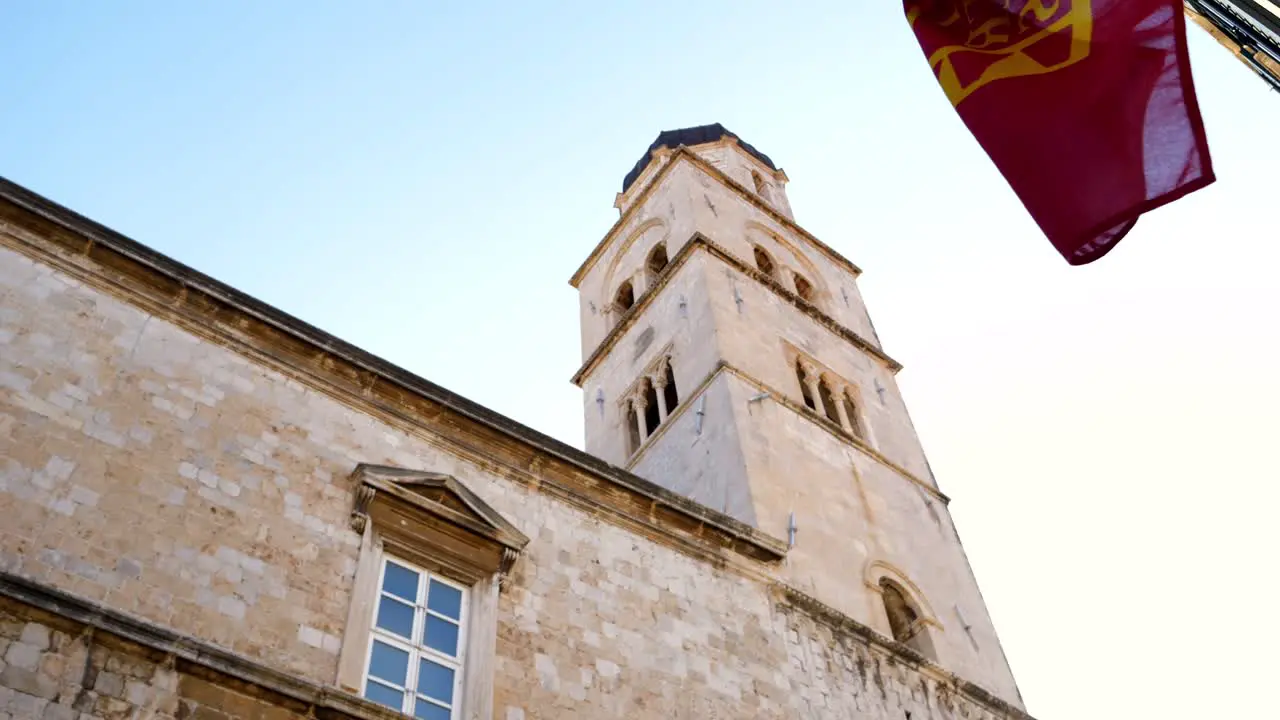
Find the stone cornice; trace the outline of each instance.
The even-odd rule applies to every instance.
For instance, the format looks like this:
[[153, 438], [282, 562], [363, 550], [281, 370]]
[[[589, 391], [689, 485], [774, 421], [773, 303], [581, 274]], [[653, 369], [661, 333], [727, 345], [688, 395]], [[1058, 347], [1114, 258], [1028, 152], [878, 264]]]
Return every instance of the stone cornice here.
[[252, 660], [192, 637], [116, 611], [96, 603], [0, 570], [0, 605], [15, 604], [26, 606], [27, 614], [47, 617], [75, 636], [91, 627], [96, 640], [105, 636], [143, 651], [147, 655], [172, 659], [175, 671], [200, 677], [289, 709], [301, 715], [329, 720], [393, 720], [404, 718], [402, 714], [332, 687], [327, 687], [278, 671]]
[[618, 523], [652, 539], [722, 565], [727, 551], [760, 562], [775, 562], [786, 555], [785, 542], [536, 431], [413, 374], [8, 181], [0, 178], [0, 229], [8, 225], [12, 232], [0, 233], [0, 242], [199, 336], [257, 360], [339, 401], [430, 442], [444, 445], [486, 469]]
[[659, 277], [622, 316], [570, 380], [580, 388], [603, 359], [668, 283], [678, 269], [685, 264], [695, 252], [706, 251], [742, 273], [756, 280], [812, 318], [835, 335], [864, 351], [896, 374], [903, 366], [874, 344], [843, 325], [774, 279], [742, 261], [700, 233], [695, 233], [670, 262]]
[[814, 423], [841, 441], [851, 446], [914, 484], [945, 505], [949, 505], [950, 498], [932, 485], [888, 458], [863, 440], [847, 433], [837, 424], [791, 400], [787, 395], [750, 375], [741, 369], [724, 363], [722, 369], [735, 375], [752, 385], [762, 392], [769, 392], [769, 399]]
[[1005, 720], [1035, 720], [1028, 713], [1000, 698], [984, 688], [964, 679], [932, 662], [913, 649], [884, 636], [878, 632], [814, 598], [784, 583], [775, 583], [772, 588], [776, 603], [796, 610], [836, 632], [855, 637], [867, 644], [886, 653], [895, 660], [953, 688], [969, 700], [984, 707]]
[[741, 147], [740, 139], [733, 135], [726, 135], [717, 142], [721, 145], [733, 147], [739, 155], [749, 163], [755, 166], [760, 173], [770, 176], [777, 180], [785, 182], [789, 182], [789, 178], [782, 168], [775, 169], [770, 167], [758, 158]]
[[784, 227], [794, 232], [833, 262], [843, 267], [856, 277], [862, 273], [861, 269], [845, 257], [802, 227], [795, 221], [775, 209], [749, 189], [736, 182], [720, 170], [698, 156], [686, 146], [681, 146], [672, 151], [667, 160], [628, 208], [605, 234], [570, 279], [569, 284], [576, 289], [587, 272], [593, 267], [609, 244], [643, 204], [644, 200], [679, 161], [686, 160], [727, 186], [745, 200]]

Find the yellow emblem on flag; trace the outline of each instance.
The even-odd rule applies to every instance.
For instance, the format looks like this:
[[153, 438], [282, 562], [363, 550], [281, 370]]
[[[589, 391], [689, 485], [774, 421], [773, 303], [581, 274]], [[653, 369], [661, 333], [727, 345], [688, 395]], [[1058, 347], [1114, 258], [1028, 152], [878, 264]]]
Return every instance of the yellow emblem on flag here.
[[[924, 44], [934, 37], [945, 37], [947, 42], [928, 49], [929, 62], [948, 98], [956, 106], [979, 88], [1001, 79], [1050, 73], [1079, 62], [1089, 55], [1093, 20], [1089, 0], [908, 0], [906, 17]], [[927, 22], [929, 28], [917, 27], [919, 21]]]

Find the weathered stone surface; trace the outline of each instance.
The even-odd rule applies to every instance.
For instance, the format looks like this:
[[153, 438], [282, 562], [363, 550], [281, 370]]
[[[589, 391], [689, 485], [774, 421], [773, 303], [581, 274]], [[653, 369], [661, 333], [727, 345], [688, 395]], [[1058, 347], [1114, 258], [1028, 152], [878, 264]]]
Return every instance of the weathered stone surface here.
[[[896, 381], [897, 364], [882, 354], [857, 288], [855, 270], [837, 261], [797, 227], [747, 199], [753, 160], [730, 144], [711, 144], [675, 152], [661, 162], [666, 171], [647, 196], [628, 199], [629, 213], [578, 275], [585, 361], [577, 379], [584, 389], [586, 450], [778, 538], [788, 537], [793, 522], [797, 533], [783, 570], [786, 581], [887, 635], [890, 631], [875, 575], [883, 567], [915, 588], [929, 625], [931, 656], [946, 667], [1016, 701], [1017, 688], [947, 507], [948, 500], [937, 488]], [[657, 385], [653, 368], [669, 357], [680, 401], [638, 449], [628, 406], [645, 377]], [[806, 408], [796, 368], [801, 357], [827, 379], [845, 386], [859, 435], [856, 440], [822, 412]], [[638, 303], [626, 313], [608, 309], [615, 288], [624, 280], [634, 285]], [[657, 274], [645, 261], [659, 244], [673, 260]], [[796, 277], [808, 278], [811, 302], [797, 301]], [[771, 274], [759, 270], [756, 249], [772, 260]], [[742, 187], [735, 189], [714, 176], [724, 171]]]
[[[0, 217], [0, 332], [0, 518], [0, 568], [196, 638], [315, 685], [333, 684], [362, 539], [349, 525], [354, 496], [350, 473], [362, 461], [454, 475], [531, 538], [499, 595], [494, 715], [507, 718], [840, 717], [986, 718], [1014, 711], [955, 688], [957, 679], [937, 667], [909, 668], [887, 642], [836, 628], [777, 596], [776, 583], [794, 580], [776, 562], [716, 546], [707, 537], [726, 537], [697, 513], [653, 501], [630, 513], [609, 504], [636, 493], [594, 475], [583, 481], [600, 499], [588, 498], [532, 466], [514, 466], [504, 448], [466, 445], [455, 428], [468, 420], [448, 415], [406, 418], [305, 371], [237, 343], [247, 320], [210, 312], [201, 325], [107, 284], [107, 271], [87, 259], [32, 261], [43, 237], [17, 225], [11, 208]], [[100, 717], [131, 717], [142, 708], [159, 718], [303, 717], [306, 710], [283, 708], [189, 672], [172, 669], [142, 650], [119, 650], [50, 626], [46, 647], [34, 619], [0, 615], [4, 672], [14, 671], [0, 710], [16, 717], [39, 717], [51, 704]], [[1012, 703], [1017, 698], [997, 681], [993, 687]]]

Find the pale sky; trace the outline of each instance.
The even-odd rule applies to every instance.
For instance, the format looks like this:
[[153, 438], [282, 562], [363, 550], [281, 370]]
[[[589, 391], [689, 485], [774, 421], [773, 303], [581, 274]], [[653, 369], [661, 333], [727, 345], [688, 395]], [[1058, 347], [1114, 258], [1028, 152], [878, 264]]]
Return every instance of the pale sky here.
[[720, 121], [786, 169], [797, 221], [864, 269], [861, 287], [886, 350], [905, 365], [900, 381], [1031, 713], [1042, 720], [1262, 717], [1275, 710], [1272, 671], [1280, 632], [1271, 618], [1280, 535], [1280, 474], [1271, 456], [1280, 402], [1276, 208], [1280, 97], [1198, 28], [1189, 28], [1195, 73], [1219, 183], [1144, 219], [1118, 249], [1091, 267], [1071, 268], [1051, 248], [964, 128], [932, 79], [895, 2], [563, 2], [551, 10], [524, 3], [337, 2], [93, 3], [49, 0], [0, 6], [0, 174], [453, 390], [581, 448], [581, 392], [567, 381], [580, 362], [576, 297], [566, 280], [618, 216], [611, 203], [624, 175], [660, 130]]

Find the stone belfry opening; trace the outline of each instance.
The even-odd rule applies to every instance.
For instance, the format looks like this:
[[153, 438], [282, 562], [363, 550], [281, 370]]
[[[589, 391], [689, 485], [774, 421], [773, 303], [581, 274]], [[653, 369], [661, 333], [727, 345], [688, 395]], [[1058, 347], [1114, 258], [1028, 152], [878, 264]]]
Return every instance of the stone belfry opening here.
[[950, 517], [945, 496], [936, 484], [896, 382], [901, 365], [880, 345], [858, 286], [861, 269], [795, 221], [788, 194], [789, 177], [769, 156], [717, 123], [661, 132], [625, 177], [613, 203], [621, 216], [570, 279], [580, 296], [582, 363], [572, 380], [583, 389], [587, 452], [776, 538], [793, 540], [780, 572], [786, 581], [939, 664], [1015, 699], [1017, 690]]

